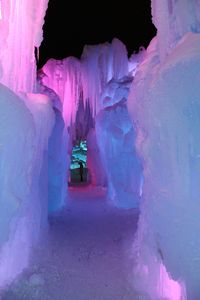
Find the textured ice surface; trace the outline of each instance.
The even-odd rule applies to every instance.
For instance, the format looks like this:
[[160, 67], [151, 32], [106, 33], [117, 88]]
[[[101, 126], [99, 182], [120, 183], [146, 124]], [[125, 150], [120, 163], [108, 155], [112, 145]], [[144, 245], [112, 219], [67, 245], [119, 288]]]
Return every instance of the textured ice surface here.
[[50, 217], [50, 224], [47, 235], [43, 236], [41, 242], [35, 250], [33, 254], [31, 265], [17, 281], [5, 291], [1, 295], [1, 300], [12, 300], [16, 299], [25, 300], [29, 299], [40, 300], [64, 300], [68, 299], [79, 300], [87, 300], [91, 299], [98, 300], [123, 300], [141, 299], [148, 300], [148, 298], [142, 298], [133, 291], [132, 284], [132, 265], [135, 259], [130, 255], [134, 234], [136, 230], [138, 215], [138, 211], [133, 209], [129, 210], [116, 209], [108, 205], [105, 198], [105, 189], [86, 188], [69, 188], [70, 201], [65, 210]]
[[138, 229], [138, 236], [134, 246], [136, 255], [138, 255], [138, 265], [134, 281], [154, 299], [173, 299], [177, 300], [186, 298], [184, 287], [185, 286], [188, 300], [198, 300], [200, 293], [199, 283], [200, 273], [200, 239], [198, 235], [200, 228], [199, 218], [200, 210], [199, 198], [200, 194], [199, 177], [200, 163], [199, 159], [200, 147], [199, 141], [200, 115], [200, 87], [199, 83], [200, 73], [200, 33], [186, 33], [160, 64], [160, 54], [156, 45], [160, 43], [160, 37], [154, 39], [147, 50], [146, 55], [137, 72], [129, 99], [129, 110], [136, 128], [137, 136], [136, 142], [138, 154], [144, 166], [144, 184], [142, 192], [142, 199], [141, 214]]
[[38, 90], [42, 93], [48, 96], [51, 105], [53, 109], [54, 115], [54, 125], [50, 136], [48, 140], [48, 168], [47, 166], [48, 174], [48, 209], [50, 212], [55, 211], [60, 209], [64, 206], [67, 195], [67, 180], [69, 160], [69, 156], [67, 152], [69, 145], [69, 136], [63, 119], [62, 112], [62, 105], [61, 101], [56, 93], [52, 90], [41, 84], [41, 79], [44, 74], [40, 74], [38, 82]]
[[[55, 113], [52, 107], [54, 103], [47, 96], [39, 94], [31, 94], [36, 91], [36, 67], [34, 49], [39, 47], [42, 40], [42, 28], [45, 11], [47, 7], [47, 0], [0, 0], [0, 82], [6, 86], [0, 85], [0, 202], [1, 206], [0, 227], [0, 287], [13, 279], [27, 266], [31, 248], [38, 238], [41, 228], [47, 227], [48, 191], [48, 181], [51, 196], [50, 203], [55, 199], [55, 191], [56, 187], [56, 206], [54, 203], [54, 209], [62, 206], [66, 195], [66, 153], [62, 153], [66, 150], [67, 133], [58, 125], [63, 125], [61, 112], [56, 111], [59, 107], [55, 105]], [[48, 141], [54, 125], [54, 130], [51, 137], [48, 154]], [[52, 176], [54, 181], [54, 188], [52, 188]], [[57, 142], [62, 142], [60, 147]], [[50, 162], [48, 168], [48, 158]]]
[[47, 6], [48, 0], [1, 0], [0, 3], [0, 82], [16, 92], [32, 92], [35, 90], [36, 74], [36, 68], [34, 48], [39, 48], [42, 38], [42, 27], [45, 13]]
[[0, 202], [1, 206], [0, 227], [0, 286], [11, 280], [27, 266], [31, 247], [37, 239], [39, 235], [40, 228], [47, 224], [47, 154], [48, 138], [54, 122], [54, 117], [52, 109], [48, 102], [47, 98], [41, 95], [26, 94], [31, 93], [35, 90], [36, 75], [36, 67], [34, 53], [35, 47], [39, 48], [42, 38], [42, 29], [44, 14], [47, 7], [47, 0], [32, 0], [0, 0], [0, 6], [0, 122]]
[[92, 128], [89, 132], [87, 138], [88, 151], [87, 152], [87, 166], [89, 170], [90, 174], [90, 180], [92, 185], [96, 186], [100, 186], [104, 187], [107, 186], [107, 178], [104, 165], [97, 142], [96, 133], [95, 129]]
[[[70, 151], [73, 138], [86, 138], [88, 133], [89, 163], [94, 184], [108, 184], [109, 196], [116, 205], [127, 208], [138, 205], [138, 200], [142, 197], [141, 212], [134, 252], [137, 258], [134, 281], [137, 288], [143, 290], [148, 299], [199, 300], [200, 256], [199, 220], [200, 210], [199, 160], [200, 150], [199, 138], [200, 116], [200, 78], [200, 0], [152, 0], [153, 21], [158, 30], [157, 38], [152, 41], [146, 52], [142, 52], [128, 61], [126, 47], [116, 38], [109, 44], [85, 47], [81, 60], [68, 58], [61, 61], [51, 60], [44, 66], [42, 83], [56, 92], [45, 89], [48, 96], [31, 94], [35, 87], [35, 68], [34, 47], [39, 47], [42, 37], [42, 24], [47, 1], [19, 0], [0, 0], [0, 81], [16, 93], [21, 93], [23, 100], [4, 86], [0, 85], [0, 202], [1, 206], [0, 231], [0, 286], [14, 278], [28, 263], [30, 248], [39, 235], [40, 228], [47, 224], [47, 183], [49, 183], [49, 208], [51, 212], [63, 206], [65, 195], [65, 168], [67, 164], [66, 142], [69, 129], [68, 151]], [[100, 264], [95, 266], [96, 253], [92, 270], [87, 266], [93, 252], [89, 249], [83, 256], [87, 263], [82, 265], [82, 270], [91, 271], [90, 276], [81, 277], [70, 290], [67, 285], [63, 288], [72, 300], [74, 293], [79, 297], [77, 286], [84, 286], [87, 278], [90, 298], [99, 300], [98, 287], [110, 299], [129, 299], [130, 291], [118, 290], [120, 286], [119, 282], [110, 289], [108, 295], [99, 283], [104, 282], [95, 277], [92, 290], [89, 283]], [[66, 251], [70, 249], [74, 237], [85, 224], [88, 230], [93, 225], [90, 238], [98, 237], [97, 244], [110, 245], [108, 240], [103, 238], [103, 244], [96, 232], [99, 227], [102, 231], [102, 223], [88, 223], [88, 208], [86, 213], [75, 214], [80, 218], [72, 227], [76, 233], [67, 245], [62, 232], [54, 230], [61, 239], [56, 250], [50, 241], [50, 251], [57, 251], [65, 259]], [[55, 298], [61, 290], [60, 282], [65, 282], [66, 276], [58, 277], [57, 285], [52, 284], [55, 278], [50, 271], [58, 267], [59, 273], [63, 266], [63, 260], [56, 254], [56, 265], [48, 264], [52, 259], [52, 253], [46, 256], [49, 250], [45, 245], [42, 254], [47, 260], [44, 273]], [[40, 274], [32, 272], [28, 281], [28, 285], [19, 289], [19, 298], [32, 296], [44, 298], [45, 279]], [[131, 82], [130, 75], [135, 75], [129, 100], [129, 110], [133, 123], [130, 120], [126, 104]], [[61, 224], [55, 219], [51, 220], [67, 232], [64, 220], [60, 214]], [[12, 300], [18, 296], [12, 288], [7, 294]], [[116, 266], [114, 259], [109, 266], [111, 256], [109, 251], [108, 267]], [[115, 272], [118, 276], [122, 274], [121, 265]], [[122, 227], [119, 219], [115, 224], [117, 229]], [[141, 162], [143, 166], [143, 178], [141, 174]], [[100, 279], [105, 277], [103, 270]], [[135, 141], [135, 129], [138, 136]], [[63, 215], [70, 215], [70, 210]], [[73, 244], [77, 250], [77, 244]]]
[[129, 64], [127, 56], [127, 51], [123, 43], [116, 39], [115, 38], [111, 44], [107, 43], [102, 45], [92, 46], [85, 46], [81, 59], [81, 60], [71, 57], [58, 61], [59, 60], [50, 59], [42, 69], [46, 76], [43, 77], [43, 84], [52, 89], [58, 94], [63, 104], [63, 114], [66, 125], [68, 126], [74, 123], [76, 118], [76, 114], [80, 101], [83, 100], [84, 106], [89, 101], [93, 116], [103, 107], [100, 100], [100, 96], [107, 82], [113, 78], [117, 80], [122, 77], [128, 75], [129, 70], [128, 69]]
[[135, 134], [133, 126], [128, 113], [126, 101], [127, 99], [132, 78], [124, 78], [117, 81], [110, 81], [102, 96], [105, 108], [98, 113], [96, 120], [96, 132], [99, 149], [104, 168], [106, 172], [109, 196], [113, 203], [117, 206], [126, 208], [137, 207], [139, 203], [140, 193], [140, 186], [142, 170], [139, 160], [136, 155], [134, 147], [135, 138]]
[[28, 94], [25, 102], [27, 106], [30, 110], [33, 116], [36, 135], [36, 144], [34, 148], [34, 157], [32, 163], [34, 165], [33, 182], [34, 184], [32, 188], [32, 198], [37, 199], [37, 203], [35, 203], [35, 213], [33, 222], [38, 225], [42, 227], [47, 224], [48, 200], [48, 165], [48, 161], [49, 139], [52, 133], [53, 128], [55, 123], [55, 114], [53, 110], [51, 101], [46, 95], [40, 94]]
[[161, 1], [157, 0], [152, 0], [152, 9], [153, 21], [158, 31], [157, 35], [158, 37], [158, 45], [159, 53], [161, 61], [163, 61], [177, 43], [186, 33], [191, 32], [197, 33], [200, 32], [200, 4], [199, 0], [165, 0]]
[[135, 137], [134, 129], [130, 120], [126, 106], [126, 102], [132, 80], [132, 76], [143, 56], [144, 50], [137, 55], [133, 56], [129, 63], [126, 48], [119, 40], [115, 39], [110, 43], [94, 46], [86, 46], [80, 60], [71, 57], [60, 61], [50, 59], [42, 70], [43, 74], [42, 83], [55, 91], [59, 96], [63, 104], [63, 116], [67, 127], [70, 126], [70, 138], [73, 140], [88, 139], [89, 143], [88, 160], [88, 166], [91, 171], [91, 177], [92, 183], [105, 185], [107, 183], [109, 187], [109, 194], [115, 204], [126, 208], [137, 206], [139, 201], [141, 180], [141, 167], [133, 146]]
[[[34, 155], [33, 148], [35, 136], [33, 120], [30, 112], [26, 107], [22, 100], [7, 88], [0, 84], [0, 105], [1, 109], [0, 118], [0, 203], [1, 207], [0, 230], [0, 254], [1, 258], [0, 265], [0, 287], [7, 280], [15, 277], [27, 263], [30, 245], [30, 233], [31, 229], [28, 220], [30, 213], [26, 213], [27, 209], [30, 208], [31, 186], [31, 177], [33, 170], [31, 163]], [[21, 244], [23, 244], [24, 254], [19, 262], [18, 257], [21, 250]]]
[[[1, 108], [0, 121], [0, 189], [1, 213], [0, 249], [1, 253], [0, 270], [0, 287], [5, 281], [13, 279], [27, 264], [30, 248], [39, 235], [40, 228], [46, 223], [47, 217], [47, 167], [46, 163], [48, 140], [53, 124], [54, 118], [53, 112], [46, 96], [41, 95], [29, 94], [24, 101], [7, 88], [0, 84], [0, 104]], [[23, 254], [21, 257], [21, 248], [23, 248]]]

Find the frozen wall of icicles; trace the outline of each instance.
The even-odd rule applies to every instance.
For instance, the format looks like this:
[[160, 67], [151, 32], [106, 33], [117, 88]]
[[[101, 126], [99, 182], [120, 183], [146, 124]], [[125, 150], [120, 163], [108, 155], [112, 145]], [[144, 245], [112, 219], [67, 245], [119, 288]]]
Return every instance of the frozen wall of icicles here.
[[0, 75], [0, 82], [15, 92], [31, 92], [35, 91], [36, 79], [36, 71], [35, 54], [34, 50], [35, 48], [39, 49], [43, 36], [42, 25], [43, 27], [45, 13], [47, 8], [48, 0], [0, 0]]
[[199, 142], [200, 114], [200, 25], [199, 20], [200, 2], [196, 0], [152, 0], [152, 8], [153, 20], [158, 30], [157, 37], [152, 40], [137, 71], [128, 101], [128, 106], [137, 134], [136, 142], [137, 152], [143, 164], [144, 185], [142, 191], [142, 204], [137, 236], [134, 246], [134, 254], [137, 258], [137, 266], [134, 270], [134, 281], [137, 287], [148, 299], [193, 300], [198, 300], [200, 296], [200, 288], [199, 284], [200, 274], [200, 240], [199, 236], [200, 224], [199, 220], [200, 206], [199, 170], [200, 170], [199, 160], [200, 146]]
[[107, 43], [95, 46], [85, 46], [81, 59], [81, 60], [71, 57], [61, 60], [50, 59], [42, 69], [46, 76], [43, 79], [43, 84], [52, 89], [57, 93], [63, 103], [63, 115], [67, 126], [72, 126], [75, 122], [76, 114], [81, 97], [85, 106], [88, 100], [94, 117], [103, 107], [103, 103], [101, 103], [101, 95], [107, 83], [113, 78], [117, 80], [128, 74], [128, 68], [129, 64], [128, 62], [127, 51], [123, 43], [116, 39], [115, 38], [111, 44]]
[[88, 166], [91, 171], [91, 179], [93, 184], [108, 185], [108, 197], [115, 205], [126, 208], [137, 207], [139, 202], [142, 169], [133, 146], [135, 137], [134, 129], [131, 121], [129, 117], [126, 103], [132, 81], [139, 62], [143, 55], [143, 51], [132, 57], [129, 63], [126, 47], [121, 41], [114, 39], [111, 44], [107, 43], [95, 46], [85, 46], [81, 59], [79, 60], [73, 57], [66, 58], [61, 61], [50, 59], [42, 69], [44, 75], [42, 79], [43, 85], [54, 90], [61, 99], [63, 106], [63, 115], [66, 126], [69, 128], [72, 141], [77, 139], [81, 136], [88, 139]]
[[[62, 123], [62, 113], [55, 114], [54, 99], [43, 94], [36, 82], [36, 75], [35, 48], [39, 47], [42, 40], [42, 27], [48, 0], [0, 0], [0, 208], [0, 288], [16, 277], [28, 264], [32, 246], [38, 239], [41, 229], [47, 227], [48, 195], [48, 183], [49, 179], [48, 164], [49, 157], [54, 161], [59, 159], [51, 157], [52, 143], [56, 131], [60, 134], [59, 139], [60, 143], [63, 127], [59, 129], [57, 123]], [[51, 135], [50, 146], [51, 150], [49, 154], [49, 139]]]

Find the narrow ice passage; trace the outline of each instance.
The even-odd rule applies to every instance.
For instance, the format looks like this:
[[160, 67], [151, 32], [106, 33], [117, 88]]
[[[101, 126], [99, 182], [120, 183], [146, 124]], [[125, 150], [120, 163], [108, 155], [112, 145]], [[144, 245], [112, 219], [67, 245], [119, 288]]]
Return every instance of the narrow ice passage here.
[[[55, 58], [46, 54], [49, 59], [37, 73], [36, 62], [39, 57], [46, 11], [53, 1], [66, 3], [67, 9], [63, 11], [65, 20], [70, 15], [74, 18], [68, 29], [64, 25], [60, 31], [55, 30], [56, 21], [52, 18], [53, 30], [57, 36], [69, 37], [67, 30], [71, 32], [75, 24], [82, 27], [77, 11], [89, 22], [89, 29], [94, 32], [92, 14], [87, 19], [77, 2], [82, 2], [84, 7], [87, 1], [74, 1], [76, 9], [70, 9], [68, 1], [38, 0], [0, 0], [0, 300], [52, 300], [107, 300], [200, 300], [200, 142], [200, 0], [148, 0], [152, 13], [152, 21], [156, 28], [156, 34], [146, 49], [140, 48], [139, 53], [128, 54], [128, 48], [114, 34], [112, 41], [101, 44], [85, 45], [81, 56], [77, 58], [72, 56]], [[87, 175], [85, 188], [72, 187], [73, 180], [70, 171], [70, 158], [74, 148], [81, 141], [87, 142]], [[105, 10], [109, 15], [109, 23], [114, 27], [112, 20], [118, 6], [120, 10], [119, 28], [124, 25], [123, 18], [130, 20], [130, 26], [125, 26], [132, 38], [132, 28], [138, 30], [136, 37], [140, 37], [136, 15], [143, 20], [137, 9], [131, 10], [132, 5], [115, 3], [109, 12], [107, 0]], [[100, 13], [100, 27], [107, 26], [104, 13]], [[132, 17], [122, 13], [121, 8], [126, 7]], [[82, 161], [81, 157], [76, 157], [77, 164]], [[73, 34], [76, 42], [79, 35]], [[141, 294], [136, 296], [135, 289]], [[135, 44], [134, 35], [131, 44]], [[102, 0], [98, 7], [103, 7]]]
[[68, 299], [79, 300], [120, 300], [139, 299], [133, 291], [132, 285], [133, 259], [131, 256], [131, 249], [137, 226], [138, 213], [137, 209], [131, 209], [127, 210], [114, 208], [108, 204], [105, 198], [105, 190], [101, 188], [93, 188], [89, 187], [70, 188], [69, 194], [70, 200], [66, 208], [61, 212], [51, 216], [49, 220], [49, 227], [47, 233], [47, 237], [43, 238], [33, 253], [32, 261], [29, 268], [2, 294], [1, 300], [23, 300], [27, 299], [42, 300], [64, 300]]

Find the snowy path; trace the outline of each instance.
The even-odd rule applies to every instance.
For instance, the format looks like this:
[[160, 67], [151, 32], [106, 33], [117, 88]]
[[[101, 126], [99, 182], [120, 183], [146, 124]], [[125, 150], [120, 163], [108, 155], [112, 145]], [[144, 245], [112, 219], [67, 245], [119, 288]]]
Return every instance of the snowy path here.
[[131, 279], [134, 260], [130, 257], [132, 243], [137, 224], [138, 211], [134, 210], [122, 210], [114, 208], [106, 204], [105, 198], [102, 190], [80, 187], [82, 188], [70, 188], [71, 201], [63, 212], [50, 218], [50, 226], [47, 235], [44, 240], [36, 250], [30, 267], [22, 275], [1, 297], [2, 300], [79, 300], [127, 300], [131, 299], [136, 300], [141, 298], [133, 293]]

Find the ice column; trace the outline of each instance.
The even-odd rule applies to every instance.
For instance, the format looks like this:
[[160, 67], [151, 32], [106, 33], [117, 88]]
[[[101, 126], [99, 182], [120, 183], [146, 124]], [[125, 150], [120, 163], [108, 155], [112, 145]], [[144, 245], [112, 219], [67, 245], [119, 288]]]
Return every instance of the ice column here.
[[0, 82], [16, 92], [32, 92], [35, 90], [36, 70], [36, 66], [34, 50], [35, 48], [39, 48], [42, 40], [42, 28], [45, 12], [47, 8], [48, 0], [0, 0]]
[[137, 152], [143, 164], [144, 184], [142, 190], [142, 205], [137, 237], [134, 247], [137, 260], [137, 266], [134, 280], [141, 291], [151, 299], [167, 299], [174, 300], [187, 299], [198, 300], [200, 293], [199, 283], [200, 273], [199, 255], [200, 251], [200, 241], [198, 234], [200, 227], [199, 217], [200, 209], [200, 199], [199, 176], [200, 164], [199, 160], [200, 146], [199, 140], [200, 114], [200, 89], [199, 85], [200, 67], [199, 1], [182, 0], [172, 1], [152, 1], [153, 9], [153, 17], [159, 33], [150, 44], [136, 74], [128, 101], [128, 108], [136, 129], [137, 135], [136, 142]]
[[46, 96], [39, 94], [33, 94], [36, 80], [36, 69], [34, 53], [34, 48], [40, 45], [42, 38], [42, 27], [44, 15], [47, 5], [47, 1], [25, 0], [0, 0], [0, 114], [0, 200], [1, 204], [0, 221], [0, 287], [11, 281], [27, 266], [32, 245], [38, 238], [40, 230], [47, 222], [47, 161], [48, 141], [54, 122], [54, 116], [51, 104], [49, 100]]

